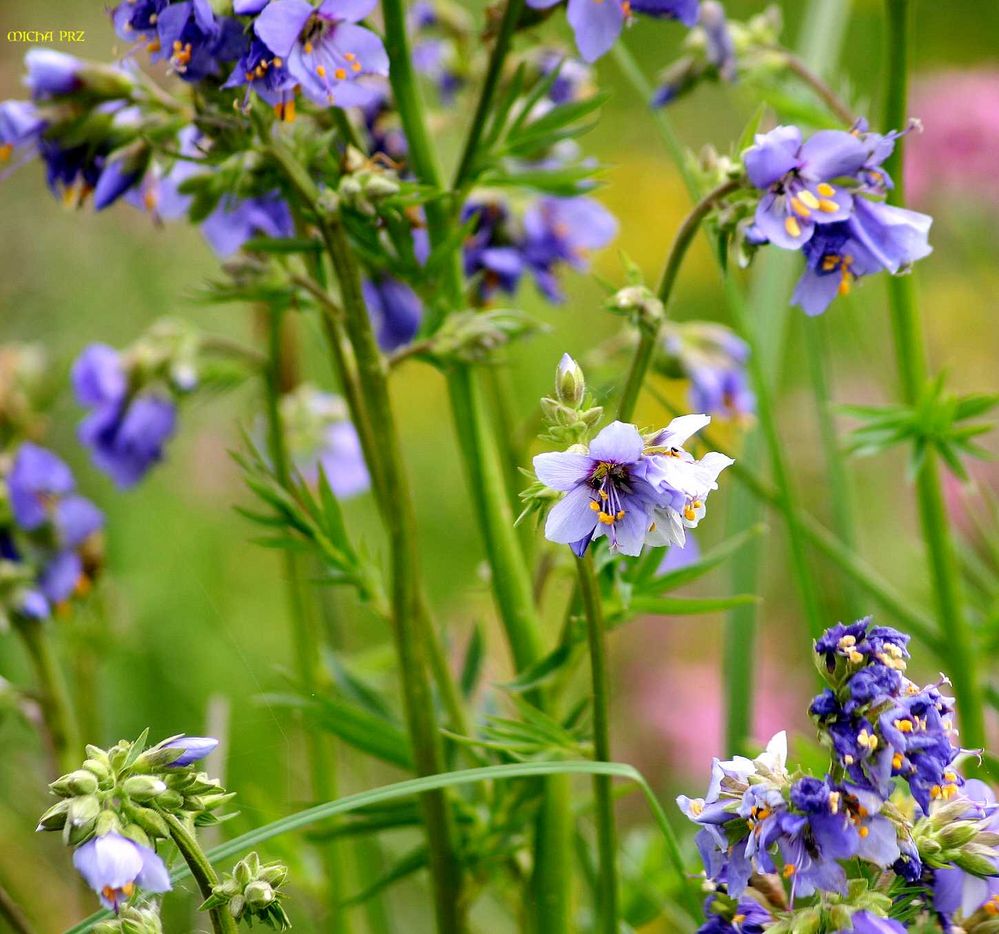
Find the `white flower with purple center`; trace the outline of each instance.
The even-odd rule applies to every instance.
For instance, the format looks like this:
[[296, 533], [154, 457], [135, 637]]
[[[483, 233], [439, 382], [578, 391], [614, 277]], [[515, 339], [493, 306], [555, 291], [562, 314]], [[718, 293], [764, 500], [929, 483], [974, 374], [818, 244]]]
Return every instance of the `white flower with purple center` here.
[[366, 75], [388, 75], [388, 57], [380, 38], [368, 29], [355, 25], [373, 11], [377, 0], [324, 0], [317, 8], [305, 0], [271, 0], [260, 11], [254, 23], [254, 32], [298, 83], [307, 97], [321, 105], [347, 107], [364, 105], [371, 98], [371, 90], [356, 80]]
[[133, 896], [138, 887], [149, 893], [159, 893], [170, 891], [172, 887], [167, 870], [162, 860], [153, 850], [115, 832], [93, 838], [74, 851], [73, 864], [91, 888], [95, 891], [106, 908], [116, 911]]

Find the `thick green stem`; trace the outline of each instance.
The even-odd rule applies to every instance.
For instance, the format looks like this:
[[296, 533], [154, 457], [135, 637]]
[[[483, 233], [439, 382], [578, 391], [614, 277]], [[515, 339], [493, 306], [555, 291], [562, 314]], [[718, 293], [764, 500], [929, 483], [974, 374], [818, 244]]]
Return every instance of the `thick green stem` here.
[[[322, 639], [308, 594], [299, 557], [290, 550], [283, 554], [286, 592], [295, 648], [297, 674], [303, 691], [309, 698], [316, 694], [322, 679]], [[291, 478], [291, 466], [280, 409], [280, 401], [283, 394], [293, 388], [294, 378], [287, 375], [295, 369], [287, 359], [284, 331], [285, 320], [281, 310], [274, 308], [268, 312], [268, 361], [265, 373], [265, 387], [269, 451], [276, 478], [287, 489]], [[313, 796], [318, 800], [328, 800], [337, 795], [334, 760], [324, 738], [310, 728], [305, 733]], [[329, 929], [336, 934], [348, 931], [347, 917], [340, 907], [344, 890], [341, 858], [336, 845], [331, 842], [323, 845], [323, 861], [329, 892]]]
[[[375, 338], [361, 289], [360, 275], [344, 233], [338, 222], [326, 220], [321, 228], [339, 282], [345, 313], [345, 326], [357, 360], [358, 378], [370, 411], [372, 424], [378, 426], [386, 500], [380, 503], [383, 521], [389, 538], [392, 573], [392, 622], [403, 689], [405, 713], [418, 774], [429, 775], [442, 771], [443, 756], [427, 670], [428, 664], [427, 645], [435, 636], [420, 586], [417, 524], [387, 383], [387, 369]], [[464, 931], [464, 903], [460, 870], [453, 845], [447, 800], [441, 791], [424, 794], [423, 799], [438, 929], [443, 934]]]
[[[540, 625], [533, 602], [529, 573], [515, 531], [498, 451], [482, 405], [478, 377], [471, 369], [458, 365], [448, 375], [448, 389], [469, 487], [491, 567], [493, 589], [516, 668], [521, 669], [540, 657]], [[532, 924], [547, 934], [569, 932], [571, 868], [564, 855], [571, 843], [572, 820], [564, 776], [547, 781], [536, 838], [534, 889]], [[442, 189], [441, 175], [429, 136], [407, 38], [402, 0], [383, 0], [382, 4], [393, 91], [407, 137], [410, 159], [417, 178], [434, 189]], [[467, 167], [473, 165], [484, 123], [492, 102], [522, 0], [511, 0], [506, 10], [500, 34], [490, 60], [489, 71], [470, 138], [462, 162]], [[442, 270], [441, 299], [437, 311], [431, 310], [431, 324], [442, 315], [463, 308], [464, 300], [459, 249], [455, 248]], [[454, 207], [433, 199], [426, 207], [430, 242], [436, 248], [446, 243], [451, 235]]]
[[[208, 899], [213, 893], [213, 888], [218, 882], [218, 878], [211, 864], [204, 854], [194, 835], [180, 819], [172, 814], [162, 814], [169, 828], [171, 838], [190, 869], [203, 898]], [[214, 934], [237, 934], [237, 923], [224, 905], [208, 910]]]
[[[591, 674], [594, 755], [595, 761], [610, 762], [609, 687], [607, 668], [608, 656], [601, 594], [593, 563], [592, 553], [588, 552], [576, 562], [587, 627]], [[597, 882], [597, 924], [595, 929], [602, 934], [618, 934], [618, 904], [616, 858], [617, 851], [612, 782], [608, 776], [594, 776], [595, 814], [598, 841], [599, 875]]]
[[[743, 183], [741, 179], [732, 179], [717, 187], [698, 201], [687, 216], [677, 233], [669, 253], [657, 291], [657, 296], [665, 312], [683, 261], [703, 221], [724, 197], [738, 190]], [[635, 352], [618, 406], [618, 418], [623, 421], [630, 421], [659, 338], [659, 323], [655, 325], [643, 327], [638, 346]]]
[[55, 764], [60, 772], [67, 773], [78, 767], [81, 748], [73, 709], [68, 689], [50, 639], [51, 631], [45, 624], [36, 620], [25, 619], [16, 622], [16, 627], [23, 640], [33, 665], [39, 684], [39, 701]]
[[[962, 730], [962, 742], [968, 749], [985, 746], [986, 735], [978, 658], [961, 588], [960, 574], [942, 488], [940, 463], [930, 448], [916, 478], [920, 521], [927, 551], [944, 654], [954, 678], [954, 689]], [[910, 405], [917, 401], [927, 381], [929, 370], [925, 335], [911, 275], [889, 278], [889, 300], [902, 397]], [[910, 0], [886, 0], [888, 31], [885, 125], [889, 128], [902, 128], [907, 121], [909, 14]], [[896, 183], [888, 200], [898, 205], [904, 201], [902, 152], [904, 142], [900, 139], [884, 167]]]

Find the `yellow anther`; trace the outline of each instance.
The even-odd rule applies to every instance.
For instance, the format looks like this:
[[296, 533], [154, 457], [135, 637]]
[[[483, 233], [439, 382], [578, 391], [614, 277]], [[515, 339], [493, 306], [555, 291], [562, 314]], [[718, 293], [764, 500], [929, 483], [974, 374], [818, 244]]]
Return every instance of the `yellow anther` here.
[[279, 57], [275, 57], [272, 61], [273, 66], [276, 68], [280, 68], [283, 64], [283, 60]]
[[734, 924], [739, 924], [746, 919], [746, 915], [742, 914], [737, 914], [733, 916], [732, 920]]
[[349, 62], [356, 60], [356, 55], [351, 52], [344, 53], [344, 58]]
[[808, 208], [817, 209], [819, 205], [819, 201], [811, 191], [803, 190], [798, 195], [798, 197]]
[[312, 54], [313, 50], [313, 46], [310, 41], [306, 41], [303, 46], [303, 50], [305, 54]]
[[796, 867], [792, 864], [788, 864], [783, 867], [782, 874], [785, 879], [788, 879], [795, 875]]
[[841, 296], [845, 296], [851, 293], [852, 287], [852, 280], [846, 275], [844, 275], [841, 280], [838, 287], [838, 294]]
[[865, 838], [868, 837], [870, 832], [868, 827], [864, 826], [858, 827], [858, 833], [861, 838]]
[[903, 756], [899, 753], [895, 753], [892, 759], [892, 766], [894, 770], [901, 770], [903, 763]]
[[856, 637], [849, 634], [843, 636], [839, 641], [838, 645], [842, 648], [850, 648], [856, 645]]
[[840, 206], [837, 202], [827, 199], [823, 199], [819, 201], [819, 211], [826, 213], [834, 213], [840, 210]]
[[853, 663], [856, 664], [863, 662], [864, 658], [863, 654], [858, 651], [854, 649], [849, 652], [848, 655], [849, 660]]
[[840, 792], [830, 792], [829, 799], [829, 804], [831, 813], [834, 814], [838, 813], [842, 797]]
[[796, 238], [801, 235], [801, 228], [797, 219], [789, 215], [785, 220], [784, 225], [787, 232], [790, 236]]
[[600, 510], [600, 504], [596, 501], [590, 501], [590, 507], [592, 511], [599, 512]]
[[808, 207], [804, 204], [802, 200], [797, 197], [792, 197], [790, 201], [793, 211], [801, 217], [806, 218], [811, 217], [811, 212]]
[[322, 65], [318, 65], [315, 70], [317, 75], [322, 78], [326, 76], [326, 68]]
[[855, 760], [853, 756], [849, 754], [845, 754], [843, 758], [844, 764], [851, 767]]
[[958, 777], [956, 773], [952, 771], [945, 772], [943, 777], [947, 782], [952, 783], [956, 782]]
[[623, 518], [625, 514], [625, 510], [619, 510], [615, 515], [615, 520], [619, 520]]
[[361, 63], [359, 61], [355, 61], [351, 63], [351, 69], [355, 72], [361, 71], [362, 67]]
[[599, 494], [601, 499], [605, 501], [609, 498], [609, 494], [605, 491], [600, 489]]
[[940, 785], [934, 785], [930, 791], [930, 797], [935, 800], [940, 798], [942, 795], [942, 789]]
[[687, 520], [692, 522], [696, 520], [697, 515], [695, 511], [690, 504], [684, 507], [684, 516]]
[[161, 43], [158, 39], [151, 42], [147, 45], [147, 50], [149, 53], [154, 54], [160, 51], [162, 47]]
[[334, 75], [337, 80], [343, 80], [347, 77], [347, 73], [345, 69], [341, 68], [338, 68], [334, 70]]
[[836, 194], [836, 189], [831, 185], [825, 182], [816, 185], [816, 189], [821, 196], [827, 198], [831, 197]]
[[897, 719], [893, 721], [893, 725], [902, 733], [912, 733], [914, 729], [914, 726], [912, 722], [908, 720]]
[[696, 799], [690, 802], [690, 808], [692, 813], [696, 816], [700, 816], [704, 809], [705, 805], [704, 801], [701, 799]]
[[13, 144], [4, 144], [0, 146], [0, 163], [8, 161], [13, 153]]

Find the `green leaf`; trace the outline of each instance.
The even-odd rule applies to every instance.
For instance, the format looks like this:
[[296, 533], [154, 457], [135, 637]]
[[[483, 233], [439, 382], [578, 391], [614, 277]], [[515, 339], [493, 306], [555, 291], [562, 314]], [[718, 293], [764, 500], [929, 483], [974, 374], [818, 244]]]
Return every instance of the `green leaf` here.
[[464, 698], [470, 698], [478, 683], [485, 654], [485, 637], [481, 626], [477, 624], [474, 629], [466, 651], [460, 678], [460, 689]]
[[145, 749], [149, 731], [148, 726], [133, 743], [126, 757], [122, 767], [126, 769], [135, 763]]
[[[667, 855], [679, 882], [687, 894], [692, 916], [696, 917], [700, 911], [698, 894], [688, 882], [687, 871], [677, 839], [662, 806], [642, 774], [632, 766], [622, 763], [586, 761], [516, 763], [476, 768], [417, 778], [350, 795], [303, 810], [255, 829], [208, 851], [205, 855], [212, 864], [238, 856], [280, 835], [305, 828], [317, 822], [379, 803], [397, 800], [426, 792], [482, 782], [560, 775], [602, 775], [634, 782], [642, 792], [667, 845]], [[104, 910], [94, 914], [68, 930], [64, 934], [84, 934], [100, 921], [111, 917], [111, 912]], [[187, 865], [180, 865], [171, 874], [171, 882], [177, 883], [191, 877]]]
[[[674, 616], [697, 615], [728, 610], [735, 607], [756, 604], [761, 599], [755, 594], [739, 594], [725, 597], [709, 598], [649, 597], [637, 596], [631, 602], [628, 608], [628, 617], [643, 614]], [[615, 616], [609, 626], [618, 626], [628, 620]]]

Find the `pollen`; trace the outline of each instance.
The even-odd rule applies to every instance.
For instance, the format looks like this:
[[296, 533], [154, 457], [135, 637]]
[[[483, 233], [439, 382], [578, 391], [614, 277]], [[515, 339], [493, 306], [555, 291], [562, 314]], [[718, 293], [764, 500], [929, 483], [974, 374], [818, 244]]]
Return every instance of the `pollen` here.
[[0, 163], [8, 161], [13, 152], [13, 144], [4, 144], [0, 146]]
[[820, 196], [827, 198], [831, 197], [836, 194], [836, 189], [831, 185], [825, 182], [822, 182], [815, 187]]
[[812, 212], [800, 198], [793, 196], [790, 201], [793, 211], [801, 217], [806, 218], [810, 217]]
[[896, 719], [893, 723], [898, 730], [903, 733], [912, 733], [914, 729], [913, 723], [911, 721], [907, 720]]
[[789, 879], [795, 875], [796, 871], [796, 867], [792, 864], [788, 863], [790, 864], [785, 865], [782, 871], [782, 874], [785, 879]]
[[337, 80], [344, 80], [347, 76], [347, 71], [343, 68], [338, 68], [334, 70], [334, 75]]
[[315, 70], [316, 74], [321, 78], [326, 76], [326, 68], [322, 65], [318, 65]]
[[303, 46], [303, 51], [307, 54], [312, 54], [313, 50], [313, 45], [310, 41], [306, 41]]
[[819, 199], [810, 191], [806, 189], [801, 191], [797, 197], [810, 209], [817, 209], [819, 205]]
[[801, 235], [801, 228], [797, 219], [792, 216], [788, 216], [785, 220], [784, 225], [787, 232], [790, 236], [796, 238]]
[[837, 202], [824, 198], [819, 201], [818, 207], [821, 212], [826, 213], [834, 213], [840, 210], [840, 206]]
[[867, 826], [862, 826], [858, 828], [858, 833], [861, 838], [865, 838], [869, 836], [870, 831]]
[[344, 52], [344, 58], [349, 62], [355, 61], [356, 57], [355, 53], [349, 52]]
[[590, 509], [596, 512], [600, 512], [601, 510], [600, 506], [598, 502], [594, 500], [590, 502]]
[[895, 753], [892, 759], [892, 766], [894, 770], [901, 770], [903, 763], [903, 757], [901, 753]]
[[279, 57], [275, 57], [272, 61], [273, 66], [276, 68], [280, 68], [283, 64], [283, 60]]

